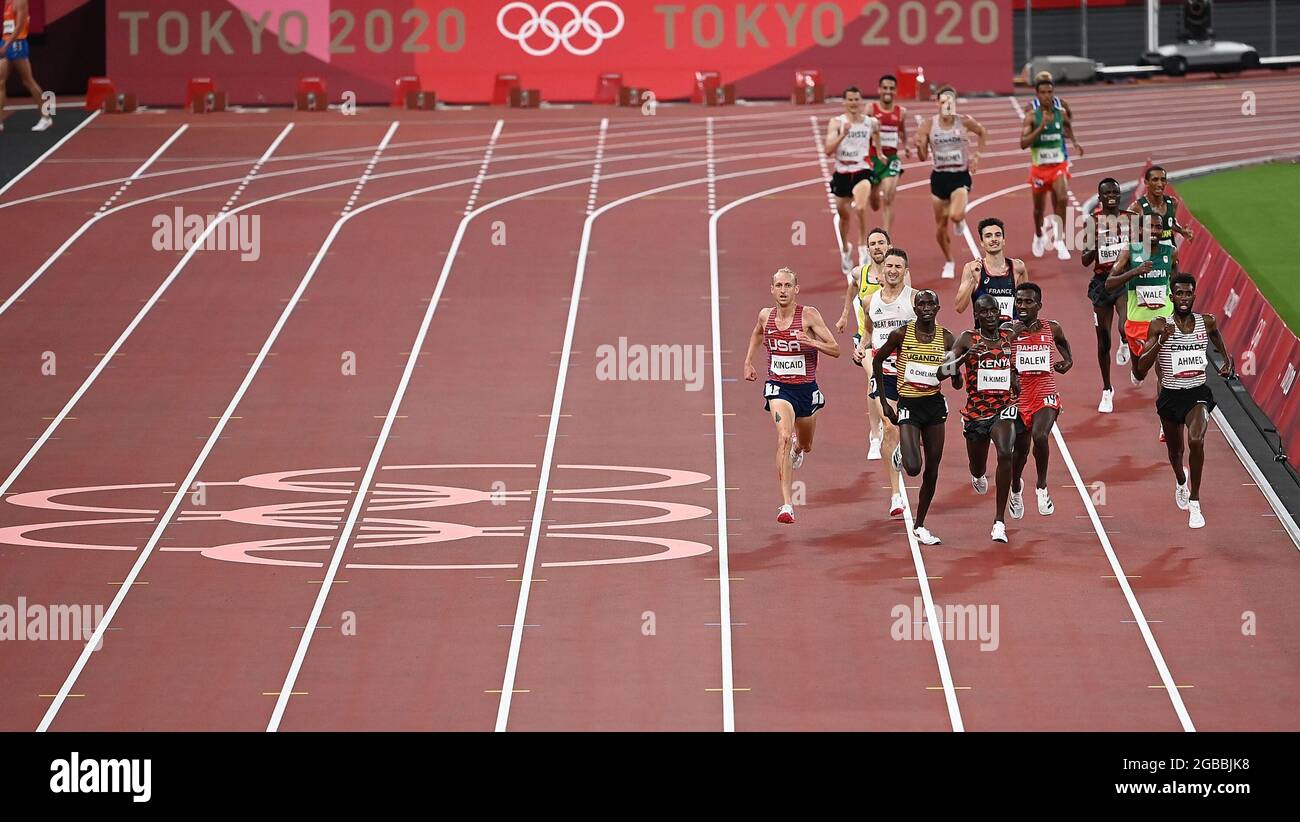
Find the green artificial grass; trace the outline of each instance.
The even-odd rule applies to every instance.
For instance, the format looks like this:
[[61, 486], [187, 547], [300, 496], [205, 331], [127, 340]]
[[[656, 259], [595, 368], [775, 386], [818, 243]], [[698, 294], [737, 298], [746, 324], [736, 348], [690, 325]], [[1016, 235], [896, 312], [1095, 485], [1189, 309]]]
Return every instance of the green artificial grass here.
[[1294, 205], [1300, 197], [1300, 163], [1274, 163], [1218, 173], [1175, 183], [1178, 198], [1182, 199], [1197, 219], [1250, 275], [1263, 295], [1293, 332], [1300, 334], [1300, 233]]

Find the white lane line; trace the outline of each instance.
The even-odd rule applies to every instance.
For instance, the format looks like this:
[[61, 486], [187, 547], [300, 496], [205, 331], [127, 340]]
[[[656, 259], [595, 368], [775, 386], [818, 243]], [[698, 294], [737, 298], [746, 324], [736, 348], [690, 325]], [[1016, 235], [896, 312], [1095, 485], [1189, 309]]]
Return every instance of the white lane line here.
[[101, 112], [96, 111], [71, 130], [30, 164], [9, 181], [0, 187], [0, 196], [2, 196], [75, 135], [97, 118]]
[[714, 117], [706, 117], [706, 175], [708, 180], [707, 185], [707, 212], [711, 215], [717, 210], [716, 184], [715, 173], [715, 146]]
[[[393, 121], [369, 160], [341, 212], [341, 216], [346, 215], [353, 210], [356, 202], [366, 184], [370, 179], [375, 166], [380, 156], [387, 146], [400, 123]], [[474, 190], [477, 191], [477, 182]], [[482, 174], [480, 170], [480, 181]]]
[[[511, 700], [523, 633], [520, 627], [525, 619], [540, 533], [540, 528], [549, 482], [567, 378], [576, 322], [594, 222], [603, 214], [626, 203], [676, 189], [707, 183], [707, 177], [700, 177], [636, 192], [606, 204], [587, 216], [583, 228], [578, 252], [564, 341], [554, 394], [526, 554], [512, 640], [507, 660], [495, 729], [498, 733], [507, 729]], [[797, 163], [719, 175], [718, 180], [772, 173], [783, 170], [806, 167], [806, 162]], [[735, 155], [728, 160], [739, 159]]]
[[238, 200], [242, 193], [253, 180], [263, 166], [270, 158], [279, 145], [293, 128], [293, 123], [289, 123], [281, 131], [273, 142], [254, 164], [243, 181], [226, 201], [220, 210], [221, 215], [228, 212], [233, 204]]
[[504, 120], [498, 120], [490, 137], [481, 162], [463, 213], [468, 216], [473, 210], [483, 183], [497, 143], [504, 125]]
[[592, 174], [586, 205], [585, 214], [590, 215], [596, 207], [596, 203], [599, 187], [599, 182], [603, 164], [609, 122], [607, 118], [602, 118], [598, 135]]
[[[312, 279], [330, 244], [347, 219], [341, 218], [336, 223], [253, 361], [239, 387], [209, 435], [186, 477], [177, 487], [166, 509], [155, 526], [147, 542], [79, 656], [38, 726], [37, 732], [47, 732], [92, 654], [97, 647], [145, 564], [152, 555], [165, 530], [193, 487], [201, 469], [252, 382], [259, 372], [272, 347]], [[225, 221], [256, 203], [241, 207], [211, 222], [186, 254], [186, 260], [204, 246], [205, 239]], [[102, 359], [106, 362], [113, 357], [111, 352]], [[279, 139], [288, 133], [281, 131]], [[81, 387], [83, 392], [89, 382]]]
[[99, 207], [98, 212], [102, 213], [109, 209], [113, 204], [131, 185], [138, 178], [187, 130], [188, 125], [181, 125], [133, 174], [129, 176], [107, 200]]
[[1010, 102], [1015, 112], [1016, 116], [1019, 120], [1023, 121], [1025, 114], [1023, 109], [1016, 96], [1012, 95], [1007, 98]]

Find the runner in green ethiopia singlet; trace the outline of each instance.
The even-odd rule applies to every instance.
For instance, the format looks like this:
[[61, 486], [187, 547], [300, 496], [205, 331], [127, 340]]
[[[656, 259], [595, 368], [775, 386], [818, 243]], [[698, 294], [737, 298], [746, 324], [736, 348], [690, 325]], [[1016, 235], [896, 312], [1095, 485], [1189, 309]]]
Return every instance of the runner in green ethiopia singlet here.
[[[1031, 157], [1031, 163], [1036, 166], [1043, 165], [1052, 165], [1062, 163], [1067, 160], [1064, 143], [1063, 126], [1064, 112], [1058, 109], [1054, 119], [1030, 145]], [[1046, 113], [1041, 107], [1034, 111], [1034, 128], [1040, 126]]]
[[1146, 323], [1157, 317], [1170, 317], [1174, 309], [1170, 294], [1170, 282], [1172, 277], [1174, 247], [1171, 242], [1167, 245], [1161, 242], [1154, 243], [1150, 255], [1145, 243], [1129, 243], [1130, 260], [1129, 265], [1135, 267], [1150, 259], [1154, 268], [1146, 274], [1135, 278], [1127, 282], [1127, 321]]

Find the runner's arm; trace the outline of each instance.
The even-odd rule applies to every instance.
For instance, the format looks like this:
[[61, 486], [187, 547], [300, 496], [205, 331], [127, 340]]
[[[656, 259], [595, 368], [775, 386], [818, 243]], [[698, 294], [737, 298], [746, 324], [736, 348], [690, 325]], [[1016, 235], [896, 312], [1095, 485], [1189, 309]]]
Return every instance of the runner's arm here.
[[1050, 321], [1050, 326], [1052, 330], [1056, 346], [1061, 355], [1061, 361], [1053, 366], [1057, 372], [1063, 374], [1069, 371], [1073, 364], [1072, 351], [1060, 325], [1057, 321]]
[[873, 368], [872, 374], [883, 374], [883, 365], [886, 359], [899, 350], [901, 346], [906, 326], [901, 326], [890, 333], [880, 348], [875, 350], [872, 358]]
[[1091, 242], [1087, 243], [1091, 247], [1086, 249], [1082, 252], [1081, 259], [1082, 265], [1086, 268], [1092, 268], [1096, 262], [1098, 253], [1097, 244], [1097, 221], [1093, 216], [1089, 215], [1086, 219], [1084, 237], [1091, 238]]
[[1120, 257], [1112, 267], [1106, 281], [1106, 287], [1108, 291], [1117, 291], [1124, 287], [1129, 281], [1149, 272], [1153, 267], [1152, 261], [1148, 259], [1141, 264], [1129, 270], [1124, 270], [1121, 266], [1121, 262], [1125, 264], [1129, 262], [1127, 249], [1123, 249]]
[[[950, 351], [955, 346], [956, 341], [951, 332], [945, 328], [944, 331], [944, 340], [945, 348]], [[955, 389], [962, 389], [962, 383], [959, 371], [954, 370], [952, 374], [952, 383]]]
[[964, 127], [977, 135], [977, 145], [975, 150], [971, 154], [969, 160], [969, 170], [973, 172], [977, 169], [981, 155], [986, 146], [987, 136], [987, 132], [981, 124], [974, 118], [968, 115], [961, 115]]
[[929, 148], [929, 138], [931, 121], [925, 120], [921, 125], [916, 138], [916, 148], [918, 160], [923, 162], [928, 160]]
[[1013, 267], [1014, 281], [1015, 286], [1018, 287], [1028, 281], [1027, 267], [1023, 260], [1016, 259]]
[[1134, 372], [1139, 379], [1143, 380], [1157, 359], [1159, 350], [1168, 337], [1172, 335], [1175, 325], [1160, 316], [1150, 321], [1148, 328], [1148, 338], [1142, 351], [1135, 362]]
[[839, 345], [817, 309], [807, 305], [804, 310], [806, 331], [800, 333], [799, 338], [801, 342], [805, 341], [809, 343], [820, 352], [828, 356], [838, 358], [841, 354]]
[[1174, 215], [1174, 224], [1172, 230], [1184, 237], [1185, 241], [1191, 241], [1194, 236], [1194, 232], [1190, 229], [1182, 226], [1177, 220], [1177, 201], [1171, 197], [1168, 207]]
[[853, 301], [859, 290], [860, 284], [854, 281], [850, 280], [848, 284], [841, 316], [835, 325], [838, 332], [843, 332], [847, 326]]
[[1218, 371], [1221, 377], [1228, 379], [1236, 376], [1233, 360], [1227, 350], [1226, 345], [1217, 326], [1217, 320], [1213, 314], [1204, 314], [1204, 320], [1209, 338], [1224, 361]]
[[757, 323], [751, 333], [744, 362], [744, 379], [751, 382], [757, 378], [757, 373], [752, 364], [752, 358], [756, 350], [761, 343], [769, 309], [765, 308], [760, 310]]
[[977, 272], [979, 263], [972, 260], [963, 266], [961, 279], [955, 299], [954, 306], [955, 310], [960, 313], [966, 312], [970, 306], [972, 294], [978, 280]]
[[838, 116], [832, 118], [828, 124], [826, 140], [825, 139], [824, 151], [827, 156], [833, 156], [841, 143], [847, 135], [847, 130], [840, 127], [841, 120]]
[[1020, 138], [1020, 149], [1028, 149], [1035, 140], [1040, 136], [1047, 126], [1047, 116], [1042, 117], [1042, 122], [1037, 126], [1033, 125], [1033, 111], [1031, 108], [1025, 115], [1022, 126], [1022, 132]]
[[946, 357], [940, 368], [941, 373], [945, 375], [957, 375], [967, 353], [972, 348], [970, 331], [964, 331], [957, 338], [954, 344], [949, 345]]
[[1065, 116], [1063, 122], [1063, 131], [1064, 135], [1073, 145], [1079, 156], [1083, 157], [1085, 153], [1083, 147], [1079, 144], [1073, 131], [1072, 122], [1072, 112], [1066, 102], [1062, 100]]
[[912, 150], [907, 141], [907, 127], [906, 110], [904, 106], [899, 106], [899, 117], [900, 123], [898, 131], [898, 144], [900, 152], [904, 157], [908, 156]]

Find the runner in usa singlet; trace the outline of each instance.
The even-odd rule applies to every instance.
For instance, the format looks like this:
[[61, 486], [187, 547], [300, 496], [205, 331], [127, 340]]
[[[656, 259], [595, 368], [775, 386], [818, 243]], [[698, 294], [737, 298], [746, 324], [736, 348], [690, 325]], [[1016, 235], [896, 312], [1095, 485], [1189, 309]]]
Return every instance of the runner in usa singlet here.
[[815, 383], [818, 352], [813, 346], [802, 346], [796, 337], [797, 333], [803, 331], [803, 306], [796, 303], [790, 328], [784, 330], [778, 329], [776, 321], [778, 309], [774, 308], [770, 311], [764, 331], [764, 346], [768, 352], [768, 379], [775, 382], [791, 384]]

